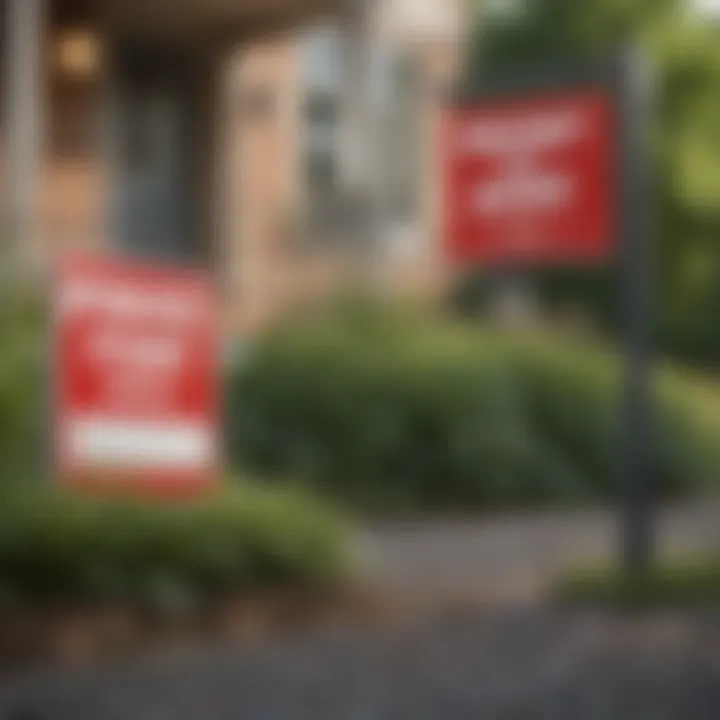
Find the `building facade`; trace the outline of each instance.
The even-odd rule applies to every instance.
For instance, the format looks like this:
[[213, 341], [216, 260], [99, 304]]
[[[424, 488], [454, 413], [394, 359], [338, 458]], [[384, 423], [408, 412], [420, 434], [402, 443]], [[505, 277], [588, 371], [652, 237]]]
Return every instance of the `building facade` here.
[[460, 68], [462, 15], [455, 0], [170, 0], [3, 0], [0, 81], [5, 102], [0, 133], [5, 241], [16, 263], [44, 271], [59, 253], [82, 250], [104, 250], [209, 267], [218, 278], [230, 327], [246, 331], [262, 327], [303, 300], [331, 290], [362, 266], [391, 288], [417, 285], [426, 290], [438, 280], [439, 234], [437, 152], [437, 123], [445, 92]]

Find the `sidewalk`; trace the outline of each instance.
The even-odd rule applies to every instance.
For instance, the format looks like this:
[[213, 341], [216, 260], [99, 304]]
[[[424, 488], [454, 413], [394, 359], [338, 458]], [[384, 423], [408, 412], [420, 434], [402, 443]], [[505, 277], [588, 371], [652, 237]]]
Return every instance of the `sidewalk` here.
[[[386, 591], [405, 596], [420, 596], [435, 600], [453, 600], [527, 603], [541, 599], [558, 576], [568, 569], [589, 564], [613, 562], [618, 554], [619, 518], [615, 509], [530, 513], [478, 519], [422, 521], [377, 525], [362, 534], [361, 545], [370, 567], [370, 581]], [[720, 550], [720, 500], [706, 500], [664, 509], [659, 513], [657, 527], [658, 552], [667, 556], [710, 550]]]

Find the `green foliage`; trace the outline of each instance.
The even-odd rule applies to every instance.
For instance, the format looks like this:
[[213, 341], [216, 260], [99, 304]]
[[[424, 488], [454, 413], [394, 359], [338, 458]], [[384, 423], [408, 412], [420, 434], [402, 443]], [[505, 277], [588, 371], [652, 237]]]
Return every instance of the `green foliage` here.
[[0, 456], [3, 460], [0, 476], [0, 486], [29, 473], [35, 474], [43, 461], [39, 448], [43, 448], [43, 418], [48, 416], [49, 405], [48, 386], [44, 380], [47, 368], [42, 365], [47, 354], [48, 344], [41, 304], [34, 294], [14, 289], [0, 294]]
[[518, 0], [516, 12], [484, 16], [476, 29], [473, 60], [479, 73], [503, 72], [535, 66], [539, 63], [565, 63], [570, 59], [593, 57], [647, 34], [683, 19], [683, 2], [676, 0], [589, 0], [581, 5], [570, 0]]
[[643, 608], [702, 606], [717, 607], [720, 603], [720, 558], [711, 556], [686, 559], [657, 564], [646, 572], [636, 576], [629, 576], [617, 569], [587, 569], [571, 572], [560, 581], [555, 593], [557, 600], [563, 603], [607, 605]]
[[[579, 346], [556, 337], [515, 337], [446, 325], [431, 319], [357, 324], [330, 319], [302, 324], [271, 336], [236, 373], [230, 384], [230, 449], [237, 460], [262, 471], [299, 477], [344, 500], [377, 509], [492, 507], [517, 504], [611, 498], [615, 492], [620, 373], [617, 359], [598, 347]], [[717, 480], [720, 430], [718, 391], [667, 368], [658, 373], [659, 440], [656, 444], [658, 493], [691, 492]]]
[[[611, 53], [630, 41], [642, 44], [651, 60], [655, 75], [656, 97], [652, 126], [648, 130], [655, 156], [653, 220], [656, 231], [655, 252], [658, 332], [665, 351], [706, 362], [717, 361], [720, 350], [720, 319], [716, 310], [720, 296], [720, 134], [720, 25], [696, 18], [685, 0], [520, 0], [517, 13], [486, 19], [478, 25], [470, 71], [471, 78], [479, 80], [494, 73], [520, 72], [540, 66], [557, 64], [568, 66], [581, 60]], [[576, 299], [607, 321], [604, 290], [599, 295], [579, 282]], [[608, 275], [605, 286], [613, 281]]]
[[338, 581], [348, 566], [343, 522], [331, 510], [295, 492], [263, 490], [243, 484], [194, 503], [163, 504], [89, 499], [51, 489], [4, 493], [0, 507], [0, 595], [5, 601], [46, 602], [61, 600], [107, 602], [136, 605], [168, 612], [181, 611], [222, 593], [278, 587], [315, 587]]
[[[610, 334], [619, 329], [621, 316], [619, 312], [619, 279], [615, 268], [599, 267], [576, 268], [566, 267], [519, 270], [512, 274], [514, 278], [533, 290], [536, 298], [541, 301], [543, 311], [550, 316], [562, 315], [569, 310], [581, 311], [586, 317], [591, 317], [596, 327]], [[459, 281], [448, 299], [448, 310], [462, 318], [473, 319], [485, 316], [491, 311], [494, 292], [493, 279], [483, 272], [470, 272]]]

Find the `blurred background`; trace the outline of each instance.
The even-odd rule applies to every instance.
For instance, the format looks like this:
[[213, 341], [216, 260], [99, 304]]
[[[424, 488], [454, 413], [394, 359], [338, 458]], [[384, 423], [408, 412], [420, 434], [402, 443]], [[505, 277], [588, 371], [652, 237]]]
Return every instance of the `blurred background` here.
[[[720, 3], [712, 0], [62, 0], [1, 0], [0, 5], [0, 186], [0, 718], [389, 718], [715, 718], [720, 711], [718, 500], [720, 459]], [[621, 511], [629, 492], [620, 452], [629, 429], [622, 419], [628, 304], [616, 255], [597, 265], [515, 268], [511, 281], [481, 263], [456, 264], [447, 252], [444, 125], [455, 101], [494, 79], [603, 61], [632, 45], [648, 59], [652, 92], [645, 138], [651, 179], [647, 207], [652, 289], [647, 335], [654, 352], [641, 373], [651, 408], [648, 468], [642, 502], [652, 556], [631, 574], [622, 565]], [[207, 271], [219, 300], [224, 480], [214, 493], [184, 502], [88, 497], [58, 487], [50, 452], [53, 270], [64, 256], [96, 253]]]

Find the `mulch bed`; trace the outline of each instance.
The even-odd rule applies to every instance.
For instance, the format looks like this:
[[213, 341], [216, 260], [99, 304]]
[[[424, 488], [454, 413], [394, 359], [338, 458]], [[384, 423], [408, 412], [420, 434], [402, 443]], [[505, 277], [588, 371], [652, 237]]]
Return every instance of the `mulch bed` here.
[[206, 605], [193, 613], [171, 617], [150, 612], [112, 606], [51, 605], [23, 608], [0, 612], [0, 675], [39, 666], [62, 664], [83, 665], [106, 659], [129, 656], [179, 646], [188, 646], [221, 640], [253, 641], [281, 634], [305, 631], [323, 624], [350, 620], [376, 622], [393, 614], [393, 604], [370, 593], [347, 592], [325, 595], [291, 592], [284, 592], [232, 598]]

